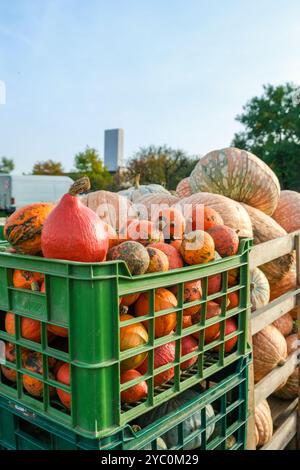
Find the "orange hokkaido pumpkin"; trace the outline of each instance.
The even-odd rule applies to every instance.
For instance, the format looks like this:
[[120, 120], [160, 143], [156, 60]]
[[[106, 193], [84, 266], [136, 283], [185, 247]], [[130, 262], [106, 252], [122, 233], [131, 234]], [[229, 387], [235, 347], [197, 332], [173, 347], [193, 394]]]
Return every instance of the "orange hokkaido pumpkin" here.
[[235, 292], [229, 293], [227, 296], [228, 302], [229, 300], [229, 306], [228, 304], [227, 310], [230, 310], [239, 306], [239, 292], [237, 291]]
[[[34, 377], [24, 374], [23, 377], [23, 385], [26, 391], [31, 395], [37, 398], [41, 398], [44, 393], [44, 386], [42, 381]], [[24, 362], [24, 368], [28, 370], [36, 373], [41, 375], [43, 374], [43, 370], [42, 355], [37, 352], [31, 352], [26, 358]], [[50, 396], [54, 396], [55, 390], [52, 386], [49, 386], [49, 392]], [[54, 379], [53, 373], [49, 372], [49, 378]]]
[[[65, 385], [70, 385], [70, 371], [69, 364], [65, 363], [58, 369], [58, 371], [56, 377], [57, 381]], [[71, 409], [71, 395], [70, 393], [56, 387], [56, 391], [59, 398], [62, 403], [67, 409]]]
[[135, 303], [139, 297], [140, 295], [140, 293], [135, 293], [133, 294], [129, 294], [123, 297], [122, 297], [120, 305], [123, 306], [128, 307]]
[[171, 246], [174, 247], [180, 254], [180, 249], [182, 242], [182, 240], [172, 240], [170, 243]]
[[[148, 393], [148, 387], [146, 381], [141, 381], [141, 382], [121, 392], [121, 402], [129, 404], [139, 401], [146, 397]], [[125, 383], [129, 381], [134, 380], [142, 376], [138, 371], [134, 370], [129, 370], [122, 373], [120, 379], [121, 384]]]
[[31, 289], [35, 290], [35, 284], [38, 286], [37, 290], [39, 290], [39, 286], [43, 283], [44, 279], [44, 275], [40, 273], [23, 270], [17, 270], [17, 269], [13, 271], [13, 286], [17, 288], [27, 289], [31, 290]]
[[48, 216], [54, 208], [54, 205], [49, 203], [34, 203], [16, 210], [7, 220], [4, 227], [4, 236], [9, 243], [20, 252], [31, 255], [35, 255], [41, 253], [41, 234], [44, 223]]
[[135, 241], [140, 243], [145, 246], [152, 243], [158, 242], [162, 240], [162, 234], [159, 230], [154, 223], [147, 220], [133, 220], [129, 225], [127, 229], [127, 240]]
[[[232, 333], [238, 329], [236, 321], [234, 318], [229, 318], [226, 320], [225, 327], [225, 336], [226, 336]], [[234, 349], [236, 345], [238, 340], [238, 336], [234, 336], [234, 337], [225, 341], [225, 353], [229, 353], [230, 352]], [[219, 345], [212, 349], [217, 352], [221, 349]], [[215, 340], [219, 338], [220, 337], [220, 333], [216, 336]]]
[[[16, 347], [14, 344], [10, 343], [5, 343], [5, 353], [6, 359], [8, 362], [15, 363], [16, 361]], [[17, 378], [17, 374], [15, 370], [10, 368], [3, 365], [1, 365], [2, 372], [6, 379], [13, 382], [16, 382]], [[29, 350], [22, 348], [21, 350], [22, 362], [24, 362], [26, 358], [29, 353]]]
[[[154, 369], [161, 367], [164, 365], [173, 363], [175, 359], [175, 342], [171, 342], [166, 344], [159, 346], [154, 349]], [[156, 386], [161, 385], [166, 382], [170, 380], [174, 377], [174, 366], [172, 366], [165, 371], [155, 375], [154, 376], [154, 385]], [[146, 374], [148, 371], [148, 356], [139, 367], [138, 370], [142, 375]], [[153, 373], [155, 374], [155, 369]]]
[[158, 249], [164, 253], [165, 253], [168, 258], [169, 264], [169, 270], [171, 270], [181, 268], [184, 266], [183, 260], [180, 254], [177, 249], [170, 245], [170, 244], [160, 242], [158, 243], [153, 243], [149, 245], [149, 247]]
[[[198, 350], [198, 342], [193, 336], [189, 335], [190, 336], [186, 336], [181, 339], [181, 357], [183, 357], [193, 352]], [[181, 362], [180, 367], [182, 371], [191, 367], [197, 362], [198, 358], [198, 356], [197, 355], [183, 362]]]
[[215, 247], [213, 238], [206, 232], [200, 230], [196, 230], [186, 234], [182, 242], [180, 251], [183, 258], [186, 263], [190, 265], [203, 264], [208, 262], [214, 259], [215, 253]]
[[238, 236], [234, 230], [224, 225], [215, 225], [208, 230], [208, 232], [214, 240], [215, 248], [218, 253], [221, 257], [233, 256], [237, 253], [239, 245], [239, 240]]
[[216, 210], [208, 206], [204, 206], [202, 203], [193, 207], [192, 211], [192, 215], [191, 226], [190, 231], [198, 230], [202, 230], [206, 231], [215, 226], [216, 225], [223, 225], [223, 220]]
[[48, 324], [47, 326], [47, 330], [55, 335], [62, 337], [68, 337], [68, 330], [67, 328], [55, 325]]
[[[184, 303], [187, 303], [202, 299], [202, 293], [201, 280], [197, 280], [195, 281], [191, 281], [184, 284]], [[197, 314], [200, 310], [201, 306], [200, 305], [196, 305], [196, 306], [189, 307], [184, 309], [183, 311], [183, 315], [186, 316], [191, 316]], [[170, 289], [171, 293], [172, 292], [177, 296], [178, 291], [178, 287], [173, 285]]]
[[[41, 338], [40, 323], [39, 321], [29, 318], [25, 317], [21, 317], [21, 336], [26, 339], [36, 342], [39, 342]], [[5, 329], [7, 333], [11, 335], [15, 335], [15, 315], [11, 312], [7, 312], [5, 319]]]
[[[173, 293], [168, 290], [164, 288], [158, 288], [155, 292], [154, 307], [156, 312], [177, 307], [177, 300]], [[157, 338], [168, 335], [176, 326], [176, 312], [163, 315], [155, 318], [155, 337]], [[143, 316], [149, 314], [150, 310], [149, 295], [148, 293], [142, 293], [137, 301], [134, 306], [134, 311], [136, 316]], [[148, 321], [144, 321], [143, 323], [147, 329], [148, 327]]]
[[[148, 342], [148, 334], [146, 329], [141, 322], [123, 327], [120, 327], [120, 351], [123, 351], [136, 348]], [[121, 362], [121, 372], [128, 370], [135, 369], [146, 359], [147, 353], [145, 352], [135, 355], [133, 350], [133, 356], [126, 359]], [[129, 320], [134, 319], [134, 317], [125, 313], [120, 316], [120, 322]]]
[[[220, 324], [219, 322], [205, 328], [205, 344], [208, 344], [215, 340], [218, 335], [220, 331]], [[221, 309], [219, 305], [215, 302], [208, 301], [206, 309], [206, 321], [221, 314]], [[193, 324], [200, 323], [202, 314], [198, 312], [198, 314], [192, 317]], [[193, 334], [194, 338], [199, 339], [200, 335], [200, 332], [196, 332]]]
[[150, 247], [148, 245], [147, 250], [150, 260], [149, 266], [147, 270], [147, 273], [158, 272], [165, 272], [169, 270], [169, 261], [167, 255], [160, 250], [156, 248]]

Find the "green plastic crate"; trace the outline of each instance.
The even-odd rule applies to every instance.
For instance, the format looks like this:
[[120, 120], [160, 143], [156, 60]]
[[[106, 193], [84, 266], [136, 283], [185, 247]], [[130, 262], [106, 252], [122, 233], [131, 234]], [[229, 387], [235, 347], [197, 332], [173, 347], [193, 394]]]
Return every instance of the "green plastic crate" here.
[[[248, 385], [248, 358], [238, 360], [225, 379], [219, 379], [218, 383], [206, 382], [205, 386], [209, 387], [196, 398], [138, 432], [134, 432], [135, 424], [128, 425], [109, 438], [99, 439], [86, 439], [48, 420], [20, 407], [16, 402], [0, 397], [0, 446], [6, 449], [19, 450], [156, 450], [160, 442], [158, 438], [164, 439], [164, 434], [168, 431], [172, 430], [175, 440], [174, 445], [170, 450], [190, 448], [192, 440], [201, 443], [200, 448], [204, 450], [223, 450], [228, 449], [228, 440], [231, 439], [231, 445], [230, 450], [244, 450], [246, 445], [248, 409], [247, 397]], [[183, 423], [187, 420], [192, 418], [196, 413], [197, 417], [201, 416], [201, 426], [188, 435], [184, 431]], [[213, 406], [215, 414], [210, 420], [206, 419], [205, 407], [209, 404]], [[206, 431], [208, 426], [214, 426], [214, 433], [208, 438]]]
[[[137, 417], [171, 397], [191, 387], [242, 357], [250, 351], [247, 342], [247, 327], [250, 304], [249, 299], [249, 253], [252, 242], [248, 239], [241, 239], [239, 253], [235, 256], [221, 259], [206, 265], [188, 267], [163, 273], [155, 273], [134, 277], [130, 275], [124, 262], [82, 263], [60, 261], [0, 252], [0, 309], [4, 312], [1, 316], [0, 339], [16, 344], [16, 363], [7, 362], [6, 366], [17, 371], [17, 382], [15, 386], [0, 375], [0, 394], [16, 401], [28, 408], [88, 438], [101, 438], [112, 434]], [[121, 327], [148, 319], [149, 341], [145, 345], [121, 352], [119, 346], [119, 297], [136, 292], [148, 292], [150, 296], [150, 313], [146, 316], [123, 322]], [[154, 322], [156, 317], [170, 313], [166, 310], [154, 313], [154, 294], [156, 288], [178, 286], [178, 307], [171, 310], [177, 313], [177, 327], [173, 334], [154, 339]], [[120, 386], [120, 361], [144, 352], [148, 353], [148, 371], [143, 377]], [[14, 268], [45, 273], [46, 294], [13, 288], [12, 277]], [[147, 399], [129, 406], [121, 406], [120, 392], [141, 381], [147, 380], [148, 394]], [[62, 385], [49, 375], [49, 356], [69, 363], [71, 368], [71, 386]], [[174, 340], [176, 347], [175, 361], [158, 369], [154, 369], [154, 348]], [[43, 375], [38, 375], [22, 367], [21, 347], [42, 353], [43, 359]], [[68, 350], [64, 351], [48, 343], [47, 332], [47, 323], [68, 328]], [[41, 324], [41, 342], [37, 343], [21, 338], [21, 316], [39, 320]], [[33, 398], [23, 389], [22, 377], [25, 373], [44, 382], [43, 400]], [[202, 279], [202, 300], [184, 304], [183, 290], [184, 282]], [[202, 313], [200, 322], [186, 329], [182, 328], [183, 309], [200, 304]], [[49, 392], [50, 385], [72, 393], [72, 403], [70, 414], [60, 405], [57, 397], [51, 398]], [[181, 338], [196, 332], [200, 333], [198, 350], [183, 357], [181, 353]], [[207, 300], [213, 300], [222, 296], [222, 312], [220, 316], [206, 320], [205, 316]], [[222, 274], [222, 288], [220, 292], [211, 296], [207, 296], [207, 277], [218, 273]], [[219, 339], [207, 345], [203, 344], [205, 328], [219, 322], [221, 326]], [[154, 387], [154, 375], [171, 368], [174, 367], [174, 379], [159, 387]], [[4, 314], [7, 310], [15, 313], [16, 335], [8, 335], [4, 330]], [[226, 312], [227, 293], [239, 291], [239, 306]], [[225, 320], [231, 316], [237, 320], [238, 330], [225, 337]], [[239, 285], [228, 289], [228, 272], [233, 269], [239, 269]], [[233, 352], [225, 353], [225, 341], [238, 335], [237, 347]], [[181, 373], [180, 364], [193, 357], [197, 357], [197, 364], [191, 369]], [[213, 350], [219, 345], [219, 353]]]

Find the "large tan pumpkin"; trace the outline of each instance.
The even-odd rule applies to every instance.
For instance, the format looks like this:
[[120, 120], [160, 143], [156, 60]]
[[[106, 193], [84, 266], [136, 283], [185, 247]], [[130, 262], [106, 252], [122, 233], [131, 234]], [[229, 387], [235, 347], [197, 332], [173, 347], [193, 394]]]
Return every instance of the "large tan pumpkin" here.
[[250, 308], [254, 311], [265, 306], [269, 303], [270, 297], [270, 288], [268, 280], [264, 273], [258, 268], [256, 268], [251, 271], [250, 276], [250, 289], [251, 303], [252, 307]]
[[277, 223], [287, 231], [285, 232], [291, 233], [295, 231], [300, 230], [300, 193], [295, 191], [285, 190], [281, 192], [277, 208], [276, 209], [272, 216]]
[[[270, 282], [270, 301], [272, 301], [288, 292], [289, 291], [295, 289], [297, 285], [296, 278], [296, 269], [294, 263], [291, 268], [287, 274], [279, 281]], [[295, 321], [297, 318], [297, 306], [289, 312]]]
[[286, 313], [273, 322], [273, 325], [281, 332], [284, 337], [288, 336], [292, 333], [293, 329], [293, 319], [290, 313]]
[[219, 150], [212, 151], [201, 158], [190, 176], [190, 185], [193, 193], [201, 191], [214, 193], [223, 195], [235, 200], [242, 202], [257, 208], [269, 215], [272, 215], [277, 206], [280, 193], [280, 187], [278, 179], [274, 172], [261, 160], [257, 157], [249, 152], [232, 147]]
[[272, 325], [269, 325], [253, 336], [253, 354], [254, 376], [255, 383], [259, 382], [262, 379], [278, 365], [283, 365], [287, 357], [287, 345], [284, 337], [276, 327]]
[[[255, 245], [284, 236], [287, 234], [285, 230], [270, 217], [259, 210], [244, 204], [242, 204], [248, 213], [252, 222], [254, 242]], [[294, 258], [293, 254], [288, 254], [268, 263], [265, 264], [259, 267], [265, 274], [270, 282], [274, 282], [282, 279], [285, 274], [288, 273], [294, 261]]]
[[174, 205], [179, 201], [178, 197], [169, 194], [159, 193], [153, 193], [153, 194], [142, 196], [134, 206], [139, 215], [139, 219], [147, 218], [151, 219], [151, 216], [155, 216], [155, 211], [157, 211], [157, 207], [160, 206], [170, 207]]
[[189, 178], [185, 178], [179, 182], [176, 189], [176, 192], [179, 198], [189, 197], [192, 194], [189, 181]]
[[234, 229], [240, 237], [253, 237], [251, 221], [245, 209], [239, 203], [219, 194], [213, 194], [206, 192], [193, 194], [192, 196], [182, 199], [179, 203], [185, 213], [189, 211], [189, 207], [195, 208], [199, 203], [215, 209], [222, 218], [225, 225]]
[[263, 446], [268, 443], [271, 439], [273, 434], [273, 424], [270, 407], [269, 406], [267, 400], [262, 400], [255, 408], [255, 429], [256, 447], [258, 448]]
[[[282, 399], [289, 400], [296, 398], [298, 396], [299, 378], [299, 366], [294, 371], [289, 377], [285, 385], [275, 391], [274, 395]], [[286, 338], [288, 356], [294, 352], [299, 349], [298, 342], [298, 334], [292, 334]]]
[[81, 197], [81, 202], [95, 212], [100, 218], [102, 220], [113, 227], [118, 232], [126, 223], [128, 218], [132, 219], [137, 217], [137, 214], [131, 202], [124, 196], [109, 191], [99, 190], [88, 194]]

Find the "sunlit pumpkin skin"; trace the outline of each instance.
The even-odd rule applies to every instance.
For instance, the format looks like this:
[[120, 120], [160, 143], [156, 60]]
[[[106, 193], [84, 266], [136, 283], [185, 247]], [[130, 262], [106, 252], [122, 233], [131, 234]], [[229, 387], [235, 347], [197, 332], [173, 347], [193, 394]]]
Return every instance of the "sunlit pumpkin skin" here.
[[169, 264], [169, 270], [171, 270], [181, 268], [184, 266], [184, 263], [180, 253], [179, 253], [177, 249], [170, 245], [166, 243], [158, 242], [160, 243], [153, 243], [149, 245], [149, 247], [154, 248], [156, 248], [165, 253], [168, 258]]
[[135, 303], [139, 297], [140, 295], [140, 293], [135, 293], [133, 294], [129, 294], [123, 297], [122, 298], [120, 304], [122, 306], [128, 307]]
[[55, 335], [66, 338], [67, 336], [68, 338], [68, 329], [60, 326], [48, 324], [47, 326], [47, 330]]
[[147, 251], [149, 255], [150, 261], [149, 266], [147, 270], [147, 273], [158, 272], [165, 272], [169, 270], [169, 262], [168, 258], [165, 253], [164, 253], [160, 250], [156, 248], [151, 247], [147, 247]]
[[49, 203], [34, 203], [16, 210], [7, 220], [4, 227], [4, 237], [17, 251], [25, 254], [34, 255], [40, 254], [42, 250], [41, 245], [41, 234], [43, 226], [47, 218], [55, 206]]
[[[181, 339], [181, 357], [182, 357], [195, 351], [197, 351], [198, 347], [198, 341], [190, 335], [186, 336]], [[180, 367], [182, 371], [191, 367], [197, 362], [198, 358], [198, 356], [196, 356], [183, 362], [181, 362]]]
[[[231, 318], [226, 319], [225, 328], [225, 336], [226, 336], [232, 333], [238, 329], [235, 319]], [[236, 346], [238, 340], [238, 336], [234, 336], [233, 338], [229, 339], [225, 342], [225, 347], [224, 349], [225, 353], [229, 353], [233, 351]], [[212, 349], [215, 350], [213, 351], [219, 352], [220, 348], [220, 346], [219, 345]], [[219, 339], [220, 335], [220, 333], [213, 339], [215, 340]]]
[[107, 232], [108, 238], [108, 247], [109, 249], [119, 244], [120, 242], [119, 238], [116, 231], [110, 224], [104, 223], [104, 227], [106, 232]]
[[186, 263], [190, 265], [203, 264], [213, 260], [215, 253], [215, 248], [214, 241], [210, 235], [206, 232], [200, 230], [196, 230], [185, 235], [185, 236], [182, 242], [180, 251], [183, 258]]
[[265, 306], [269, 303], [270, 299], [270, 286], [267, 278], [263, 272], [258, 268], [254, 268], [250, 273], [250, 290], [251, 302], [252, 308], [251, 306], [252, 311], [256, 311], [256, 310]]
[[267, 400], [262, 400], [255, 408], [255, 431], [256, 447], [258, 448], [263, 446], [268, 443], [271, 439], [273, 434], [273, 422], [270, 408], [268, 404]]
[[255, 384], [263, 378], [276, 367], [284, 364], [287, 357], [287, 345], [284, 337], [278, 329], [273, 325], [269, 325], [253, 336], [253, 353], [254, 375]]
[[[120, 327], [120, 351], [136, 348], [148, 342], [148, 334], [146, 329], [141, 322], [135, 324], [123, 327]], [[121, 362], [121, 371], [123, 372], [128, 370], [135, 369], [144, 361], [147, 356], [147, 352], [144, 352], [126, 359]], [[120, 317], [120, 322], [129, 320], [134, 318], [133, 316], [126, 314], [122, 314]]]
[[293, 329], [293, 320], [292, 316], [288, 313], [285, 314], [273, 322], [273, 325], [281, 332], [284, 337], [288, 336], [292, 333]]
[[[121, 402], [129, 404], [139, 401], [146, 397], [148, 393], [147, 381], [143, 381], [121, 392]], [[121, 384], [125, 383], [132, 380], [136, 379], [142, 376], [138, 371], [134, 370], [129, 370], [122, 373], [120, 379]]]
[[149, 255], [145, 247], [141, 244], [137, 242], [133, 241], [126, 241], [117, 246], [116, 246], [109, 250], [107, 256], [107, 260], [122, 260], [126, 262], [129, 272], [133, 275], [140, 275], [145, 273], [149, 267], [150, 261]]
[[[201, 280], [195, 280], [197, 281], [192, 281], [184, 283], [184, 303], [187, 303], [192, 302], [197, 300], [201, 300], [202, 296], [202, 293]], [[183, 311], [183, 315], [186, 316], [191, 316], [197, 314], [200, 310], [201, 306], [200, 305], [196, 306], [189, 307], [184, 309]], [[170, 289], [172, 293], [177, 296], [178, 290], [178, 286], [172, 286]]]
[[146, 220], [133, 220], [127, 228], [127, 240], [135, 241], [140, 243], [145, 246], [153, 243], [161, 241], [162, 237], [161, 233], [154, 223], [150, 221]]
[[267, 164], [250, 152], [232, 147], [212, 151], [200, 158], [196, 166], [190, 176], [190, 185], [193, 193], [206, 191], [211, 193], [224, 195], [230, 198], [253, 206], [271, 216], [276, 208], [278, 203], [280, 192], [280, 185], [277, 177]]
[[43, 226], [41, 241], [42, 243], [42, 251], [45, 258], [59, 259], [82, 262], [100, 262], [105, 260], [108, 248], [108, 235], [104, 224], [96, 214], [82, 203], [77, 194], [89, 190], [90, 184], [88, 177], [84, 177], [76, 181], [71, 187], [68, 193], [63, 196], [47, 218]]
[[13, 286], [17, 288], [27, 289], [31, 290], [33, 287], [33, 283], [38, 283], [36, 284], [41, 285], [44, 280], [44, 275], [40, 273], [22, 270], [14, 270], [13, 272], [13, 276], [12, 280], [13, 282]]
[[[215, 340], [218, 335], [220, 331], [220, 323], [216, 323], [212, 325], [205, 328], [205, 338], [204, 340], [205, 344], [208, 344]], [[221, 314], [221, 309], [219, 305], [215, 302], [207, 302], [206, 313], [206, 321]], [[192, 316], [192, 320], [193, 324], [199, 323], [201, 320], [201, 313], [196, 314], [198, 315]], [[193, 337], [199, 340], [200, 336], [200, 332], [194, 332]]]
[[224, 225], [215, 225], [208, 230], [208, 232], [214, 240], [215, 248], [221, 257], [233, 256], [238, 252], [239, 244], [239, 240], [238, 236], [234, 230]]
[[300, 230], [300, 193], [295, 191], [285, 190], [281, 192], [278, 204], [276, 209], [272, 216], [272, 217], [279, 225], [285, 229], [287, 233], [291, 233], [295, 231]]
[[191, 189], [189, 183], [189, 177], [185, 178], [179, 182], [176, 188], [176, 192], [179, 198], [182, 198], [190, 196], [192, 194]]
[[[166, 364], [174, 362], [175, 358], [175, 342], [171, 342], [158, 347], [154, 349], [154, 370]], [[166, 382], [170, 380], [174, 377], [174, 367], [170, 367], [169, 369], [154, 376], [154, 382], [155, 386], [161, 385]], [[138, 371], [143, 375], [147, 373], [148, 369], [148, 356], [143, 363], [138, 367]]]
[[[25, 374], [23, 376], [23, 385], [26, 391], [31, 395], [37, 398], [42, 398], [44, 391], [43, 382], [35, 378]], [[41, 354], [36, 352], [31, 352], [26, 358], [24, 362], [24, 368], [31, 371], [41, 375], [43, 374], [42, 358]], [[56, 390], [50, 385], [49, 390], [50, 396], [53, 396]], [[54, 375], [49, 371], [49, 377], [54, 379]]]
[[[154, 307], [156, 312], [177, 307], [177, 300], [173, 293], [168, 290], [164, 288], [158, 288], [155, 292]], [[157, 338], [168, 335], [176, 326], [176, 312], [160, 316], [155, 318], [155, 337]], [[142, 293], [137, 301], [134, 305], [135, 316], [143, 316], [149, 314], [150, 308], [149, 293]], [[144, 321], [143, 323], [147, 329], [148, 327], [148, 321]]]
[[[40, 323], [39, 321], [31, 319], [32, 318], [22, 317], [21, 320], [21, 336], [26, 339], [36, 342], [39, 342], [41, 338]], [[11, 335], [15, 335], [15, 315], [11, 312], [7, 312], [5, 319], [5, 329], [7, 333]]]
[[215, 209], [211, 208], [202, 204], [198, 204], [192, 208], [192, 217], [191, 224], [188, 225], [190, 231], [198, 230], [202, 230], [206, 231], [215, 226], [216, 225], [223, 225], [224, 223], [222, 218]]
[[[65, 363], [58, 369], [56, 376], [57, 381], [65, 385], [70, 385], [70, 371], [69, 364]], [[70, 393], [56, 387], [56, 391], [59, 398], [63, 405], [68, 409], [70, 409], [71, 405], [71, 395]]]
[[227, 308], [227, 310], [230, 310], [239, 306], [239, 292], [231, 292], [233, 293], [228, 293], [227, 298], [229, 302], [229, 304]]
[[165, 240], [182, 240], [185, 229], [186, 224], [185, 219], [182, 214], [181, 210], [174, 208], [158, 208], [158, 210], [153, 214], [152, 221], [163, 234]]

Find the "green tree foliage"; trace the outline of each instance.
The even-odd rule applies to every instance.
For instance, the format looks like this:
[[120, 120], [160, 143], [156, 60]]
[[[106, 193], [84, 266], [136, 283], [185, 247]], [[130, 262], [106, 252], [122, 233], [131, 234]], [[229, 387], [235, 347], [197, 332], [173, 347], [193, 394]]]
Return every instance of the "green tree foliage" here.
[[62, 175], [64, 174], [64, 170], [61, 163], [60, 162], [56, 162], [52, 160], [49, 160], [45, 161], [40, 161], [36, 163], [35, 164], [33, 168], [32, 173], [34, 175]]
[[296, 87], [290, 83], [275, 87], [271, 85], [265, 85], [263, 96], [253, 98], [243, 107], [243, 113], [237, 116], [236, 120], [244, 126], [244, 130], [235, 135], [232, 144], [236, 147], [248, 150], [255, 154], [263, 160], [271, 167], [278, 177], [283, 189], [292, 189], [300, 191], [300, 173], [299, 169], [300, 155], [300, 100], [296, 99], [295, 91]]
[[89, 176], [91, 183], [91, 189], [94, 190], [103, 189], [107, 189], [111, 187], [113, 179], [107, 169], [105, 168], [97, 150], [93, 148], [87, 146], [85, 150], [75, 155], [75, 171], [68, 175], [74, 179], [78, 179], [79, 177], [84, 175]]
[[190, 175], [196, 163], [196, 159], [187, 155], [184, 151], [164, 146], [156, 146], [152, 145], [146, 148], [142, 148], [129, 160], [127, 178], [132, 179], [139, 173], [141, 176], [141, 180], [142, 184], [155, 183], [164, 185], [168, 189], [175, 190], [177, 185], [180, 180]]
[[13, 160], [3, 156], [0, 161], [0, 172], [1, 174], [5, 173], [9, 173], [14, 170], [15, 166]]

